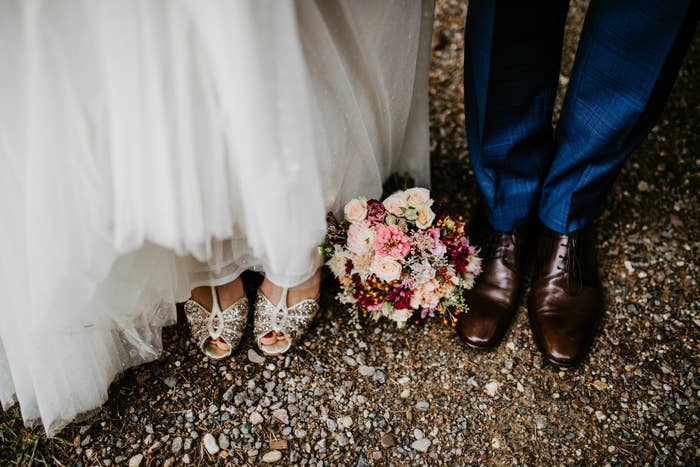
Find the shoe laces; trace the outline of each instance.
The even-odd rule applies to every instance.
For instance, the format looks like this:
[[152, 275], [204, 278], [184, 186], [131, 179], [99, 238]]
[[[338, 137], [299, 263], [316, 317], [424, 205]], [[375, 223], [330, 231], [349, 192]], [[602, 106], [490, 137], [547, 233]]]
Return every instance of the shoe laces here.
[[558, 254], [558, 260], [556, 266], [557, 269], [566, 273], [566, 287], [571, 291], [579, 291], [582, 287], [582, 272], [581, 263], [578, 257], [577, 250], [579, 240], [577, 235], [566, 235], [562, 240], [559, 247], [564, 248], [564, 254]]
[[482, 249], [482, 255], [483, 259], [501, 259], [505, 258], [508, 245], [512, 242], [517, 244], [517, 236], [515, 236], [510, 232], [506, 232], [492, 231], [489, 235]]

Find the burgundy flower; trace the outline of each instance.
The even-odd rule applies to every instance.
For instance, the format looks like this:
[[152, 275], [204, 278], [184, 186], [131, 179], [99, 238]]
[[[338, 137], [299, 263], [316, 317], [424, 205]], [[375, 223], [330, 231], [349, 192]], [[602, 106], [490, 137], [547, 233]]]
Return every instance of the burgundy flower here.
[[388, 299], [393, 302], [395, 309], [411, 309], [410, 303], [411, 301], [412, 292], [409, 288], [403, 287], [396, 287], [390, 291], [388, 295]]
[[470, 256], [473, 252], [468, 243], [467, 238], [463, 237], [457, 241], [448, 246], [447, 253], [449, 258], [449, 262], [455, 269], [458, 273], [465, 273], [470, 260]]
[[386, 214], [386, 210], [382, 203], [375, 199], [371, 199], [367, 201], [367, 221], [378, 223], [383, 221]]
[[444, 199], [440, 199], [433, 202], [431, 209], [435, 214], [437, 219], [441, 219], [447, 216], [447, 204]]

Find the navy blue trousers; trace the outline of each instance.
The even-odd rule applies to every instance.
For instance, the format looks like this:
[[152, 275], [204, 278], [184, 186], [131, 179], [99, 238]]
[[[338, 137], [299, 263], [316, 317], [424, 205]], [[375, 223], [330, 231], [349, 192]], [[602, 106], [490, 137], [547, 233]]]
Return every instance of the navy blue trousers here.
[[470, 0], [467, 18], [465, 40], [465, 100], [467, 133], [471, 160], [484, 199], [489, 220], [495, 229], [505, 231], [514, 229], [537, 217], [548, 227], [560, 233], [569, 233], [588, 225], [595, 218], [625, 159], [641, 142], [654, 125], [669, 94], [698, 21], [698, 0], [591, 0], [584, 24], [572, 73], [558, 124], [553, 130], [552, 114], [559, 79], [564, 27], [568, 10], [568, 1], [559, 0], [539, 1]]

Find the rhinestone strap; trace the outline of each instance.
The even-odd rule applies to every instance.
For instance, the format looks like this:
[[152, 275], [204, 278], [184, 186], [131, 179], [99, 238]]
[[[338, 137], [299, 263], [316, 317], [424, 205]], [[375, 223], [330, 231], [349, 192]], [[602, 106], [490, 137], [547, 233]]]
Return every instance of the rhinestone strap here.
[[305, 299], [290, 307], [286, 307], [287, 291], [284, 287], [279, 304], [275, 305], [260, 291], [258, 291], [254, 307], [254, 331], [255, 335], [258, 340], [271, 331], [282, 332], [290, 342], [292, 344], [296, 344], [312, 322], [319, 308], [317, 301], [312, 299]]
[[224, 310], [220, 308], [214, 287], [212, 288], [213, 304], [211, 313], [195, 300], [188, 300], [185, 304], [185, 312], [190, 328], [192, 336], [196, 344], [202, 349], [208, 338], [215, 339], [220, 337], [233, 349], [239, 344], [247, 323], [249, 305], [247, 297], [243, 297]]

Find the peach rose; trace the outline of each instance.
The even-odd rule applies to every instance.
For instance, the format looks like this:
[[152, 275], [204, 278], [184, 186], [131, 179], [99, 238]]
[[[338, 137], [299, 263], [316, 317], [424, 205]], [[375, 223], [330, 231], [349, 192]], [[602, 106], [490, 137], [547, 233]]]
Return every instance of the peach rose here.
[[400, 278], [402, 270], [401, 264], [396, 260], [391, 257], [375, 255], [370, 268], [370, 271], [376, 275], [380, 279], [389, 282]]
[[435, 213], [427, 206], [423, 206], [417, 210], [416, 226], [421, 229], [426, 229], [430, 227], [435, 218]]
[[436, 279], [432, 279], [425, 282], [415, 289], [411, 301], [411, 308], [418, 309], [419, 307], [426, 308], [433, 308], [437, 307], [442, 296], [442, 292], [439, 281]]
[[356, 198], [351, 200], [345, 205], [344, 210], [344, 215], [347, 220], [353, 223], [365, 220], [367, 213], [367, 202], [365, 198]]
[[430, 193], [428, 189], [422, 188], [410, 188], [404, 192], [406, 201], [409, 206], [418, 208], [424, 206], [429, 205], [430, 199]]
[[388, 197], [382, 202], [387, 211], [395, 216], [403, 217], [403, 208], [406, 208], [407, 206], [406, 200], [403, 192], [396, 192]]

